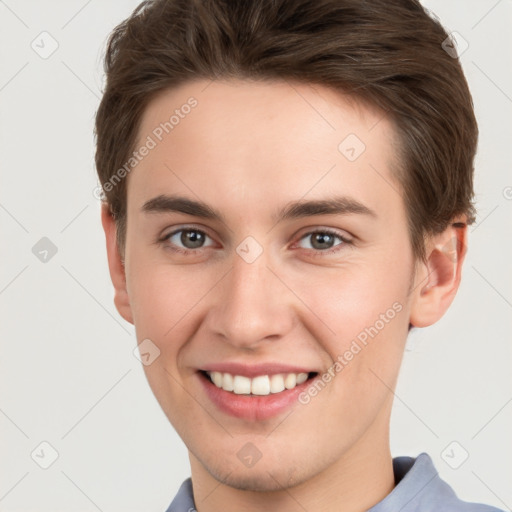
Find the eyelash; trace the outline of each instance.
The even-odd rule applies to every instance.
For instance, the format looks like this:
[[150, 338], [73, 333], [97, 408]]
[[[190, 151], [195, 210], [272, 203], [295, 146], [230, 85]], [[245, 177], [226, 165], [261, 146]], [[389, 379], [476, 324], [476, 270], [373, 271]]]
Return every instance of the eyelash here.
[[[318, 233], [331, 235], [341, 240], [341, 243], [331, 248], [323, 250], [305, 249], [312, 252], [313, 257], [336, 253], [346, 245], [353, 245], [353, 241], [336, 231], [328, 228], [324, 228], [322, 229], [312, 230], [302, 235], [299, 239], [300, 241], [307, 237]], [[178, 233], [182, 232], [191, 231], [199, 233], [211, 239], [207, 233], [200, 229], [192, 227], [183, 227], [163, 236], [158, 241], [159, 244], [164, 244], [169, 241], [170, 238]], [[201, 254], [201, 252], [206, 248], [202, 247], [197, 249], [184, 249], [173, 244], [167, 246], [174, 252], [188, 256]]]

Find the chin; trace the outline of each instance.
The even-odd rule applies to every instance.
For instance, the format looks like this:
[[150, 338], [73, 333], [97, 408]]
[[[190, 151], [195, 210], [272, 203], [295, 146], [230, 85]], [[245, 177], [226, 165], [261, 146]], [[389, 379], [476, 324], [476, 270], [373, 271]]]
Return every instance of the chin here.
[[277, 469], [275, 473], [272, 471], [259, 470], [253, 473], [254, 468], [251, 469], [236, 471], [227, 474], [218, 474], [210, 472], [214, 478], [233, 488], [244, 491], [257, 492], [267, 492], [278, 491], [290, 486], [285, 483], [286, 478], [281, 473], [283, 469]]
[[243, 467], [242, 463], [234, 465], [230, 464], [222, 464], [219, 460], [213, 461], [210, 465], [199, 459], [202, 465], [215, 480], [238, 490], [257, 492], [268, 492], [277, 491], [296, 486], [306, 481], [311, 475], [307, 475], [303, 467], [299, 469], [295, 463], [282, 460], [274, 462], [260, 460], [256, 465], [250, 468]]

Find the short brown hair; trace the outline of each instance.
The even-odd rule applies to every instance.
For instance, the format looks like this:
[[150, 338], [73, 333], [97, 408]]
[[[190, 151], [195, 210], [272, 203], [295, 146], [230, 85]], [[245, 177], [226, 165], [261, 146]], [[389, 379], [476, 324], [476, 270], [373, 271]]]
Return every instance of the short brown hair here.
[[148, 0], [139, 5], [130, 17], [115, 28], [110, 37], [105, 58], [106, 88], [96, 116], [96, 166], [105, 197], [116, 220], [119, 248], [123, 256], [126, 226], [126, 180], [120, 180], [115, 186], [105, 187], [133, 151], [144, 109], [157, 93], [192, 80], [232, 78], [246, 79], [291, 80], [328, 86], [377, 107], [387, 113], [398, 134], [400, 168], [395, 171], [406, 205], [412, 249], [416, 257], [425, 257], [424, 236], [442, 231], [459, 216], [465, 216], [468, 223], [474, 222], [473, 190], [473, 162], [477, 146], [478, 130], [471, 97], [459, 60], [442, 48], [449, 35], [437, 20], [428, 14], [418, 0]]

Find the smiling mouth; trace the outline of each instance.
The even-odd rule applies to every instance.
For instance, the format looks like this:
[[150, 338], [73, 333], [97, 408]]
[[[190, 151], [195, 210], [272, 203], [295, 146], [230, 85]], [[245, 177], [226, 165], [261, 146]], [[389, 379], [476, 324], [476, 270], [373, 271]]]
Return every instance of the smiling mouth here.
[[280, 393], [287, 390], [291, 390], [316, 376], [318, 372], [302, 373], [283, 373], [268, 375], [260, 375], [252, 378], [245, 376], [232, 374], [227, 372], [209, 371], [200, 371], [202, 375], [213, 383], [216, 387], [237, 395], [264, 396]]

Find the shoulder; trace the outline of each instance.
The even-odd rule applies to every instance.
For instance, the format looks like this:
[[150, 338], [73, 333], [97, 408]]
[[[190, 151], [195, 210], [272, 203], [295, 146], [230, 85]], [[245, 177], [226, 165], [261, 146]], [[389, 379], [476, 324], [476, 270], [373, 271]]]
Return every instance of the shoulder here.
[[403, 512], [504, 512], [503, 510], [483, 504], [466, 502], [460, 499], [449, 485], [441, 479], [429, 455], [422, 452], [417, 458], [406, 457], [396, 457], [393, 461], [396, 485], [392, 492], [383, 500], [367, 512], [389, 512], [399, 510]]

